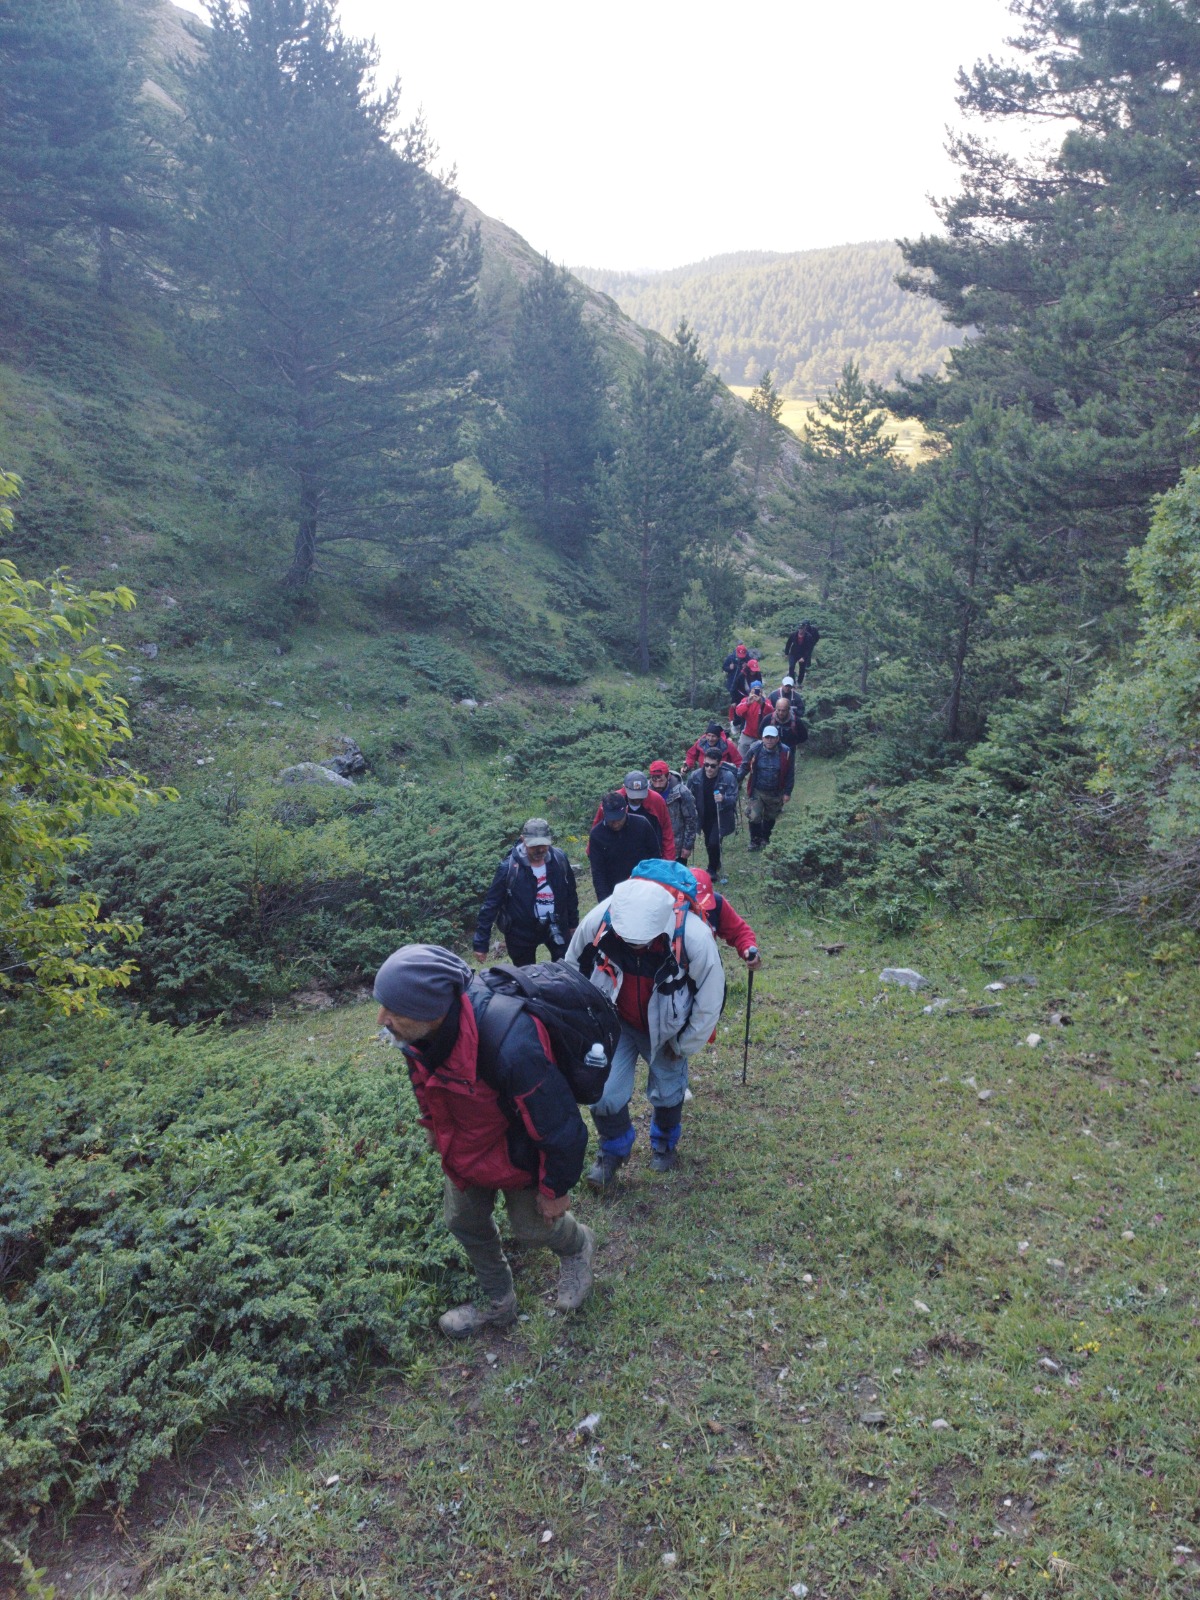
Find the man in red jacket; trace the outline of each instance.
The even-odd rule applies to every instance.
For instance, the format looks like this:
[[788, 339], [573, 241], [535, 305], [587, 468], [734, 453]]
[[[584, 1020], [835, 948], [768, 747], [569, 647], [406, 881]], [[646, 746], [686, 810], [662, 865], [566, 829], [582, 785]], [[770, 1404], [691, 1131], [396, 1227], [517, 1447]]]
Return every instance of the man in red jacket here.
[[748, 696], [735, 707], [735, 718], [742, 728], [738, 742], [740, 756], [743, 761], [750, 747], [762, 737], [762, 729], [772, 721], [773, 707], [763, 692], [762, 681], [756, 679], [752, 684]]
[[690, 867], [698, 887], [697, 904], [715, 935], [731, 946], [746, 963], [748, 969], [756, 970], [763, 964], [754, 930], [735, 910], [727, 897], [716, 892], [711, 876], [705, 869]]
[[444, 1221], [469, 1258], [487, 1302], [467, 1304], [446, 1312], [438, 1322], [443, 1333], [456, 1339], [488, 1326], [507, 1326], [517, 1318], [517, 1300], [493, 1215], [497, 1191], [502, 1192], [514, 1234], [523, 1243], [546, 1246], [560, 1257], [557, 1306], [561, 1310], [577, 1310], [592, 1288], [595, 1235], [569, 1212], [570, 1194], [582, 1171], [588, 1136], [570, 1087], [554, 1062], [549, 1036], [540, 1021], [522, 1012], [493, 1051], [480, 1045], [480, 1023], [491, 993], [458, 956], [436, 945], [406, 945], [389, 956], [376, 975], [373, 994], [380, 1005], [379, 1023], [403, 1049], [426, 1137], [439, 1153], [444, 1174]]
[[[627, 773], [622, 787], [616, 792], [627, 797], [629, 816], [643, 815], [652, 825], [658, 834], [660, 859], [675, 860], [678, 853], [669, 810], [662, 795], [652, 788], [647, 773], [639, 771]], [[603, 801], [595, 813], [592, 826], [596, 826], [605, 819]]]
[[706, 754], [710, 751], [716, 752], [720, 761], [728, 761], [736, 765], [740, 764], [741, 757], [738, 748], [727, 736], [721, 723], [714, 721], [707, 725], [706, 733], [696, 740], [686, 753], [684, 761], [684, 771], [688, 772], [702, 766]]

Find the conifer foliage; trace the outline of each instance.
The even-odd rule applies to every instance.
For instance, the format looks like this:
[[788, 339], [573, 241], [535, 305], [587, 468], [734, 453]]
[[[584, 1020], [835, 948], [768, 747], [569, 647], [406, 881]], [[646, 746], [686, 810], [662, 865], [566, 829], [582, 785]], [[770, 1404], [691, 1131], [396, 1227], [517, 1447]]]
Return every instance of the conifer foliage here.
[[650, 339], [622, 407], [613, 459], [601, 474], [599, 494], [606, 527], [614, 547], [613, 574], [630, 584], [637, 620], [637, 661], [644, 672], [665, 642], [651, 633], [655, 624], [676, 616], [686, 583], [685, 560], [706, 543], [726, 544], [745, 505], [731, 470], [738, 443], [732, 427], [719, 408], [716, 388], [692, 330], [681, 321], [672, 344], [666, 350]]
[[521, 293], [503, 405], [500, 474], [542, 537], [566, 556], [579, 557], [583, 541], [595, 526], [593, 494], [596, 467], [606, 450], [605, 408], [606, 380], [597, 342], [584, 320], [582, 296], [567, 270], [555, 267], [547, 256]]
[[375, 92], [375, 47], [344, 37], [329, 0], [215, 0], [205, 53], [186, 73], [193, 134], [188, 147], [190, 223], [186, 258], [194, 276], [192, 324], [230, 439], [288, 483], [295, 541], [287, 583], [302, 586], [329, 554], [381, 546], [391, 567], [414, 567], [466, 539], [471, 502], [454, 481], [458, 433], [473, 367], [470, 316], [478, 243], [461, 235], [452, 189], [432, 172], [433, 150], [422, 122], [398, 129], [398, 87]]

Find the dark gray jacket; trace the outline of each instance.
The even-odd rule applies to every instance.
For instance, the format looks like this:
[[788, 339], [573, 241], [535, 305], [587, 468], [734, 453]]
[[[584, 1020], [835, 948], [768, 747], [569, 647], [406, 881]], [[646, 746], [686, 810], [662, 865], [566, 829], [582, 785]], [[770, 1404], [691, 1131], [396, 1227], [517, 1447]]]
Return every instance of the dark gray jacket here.
[[[722, 839], [735, 831], [736, 824], [736, 810], [738, 794], [737, 768], [726, 762], [720, 765], [713, 786], [717, 815], [719, 835]], [[699, 768], [690, 774], [686, 782], [696, 806], [698, 831], [704, 828], [705, 779], [703, 769]]]

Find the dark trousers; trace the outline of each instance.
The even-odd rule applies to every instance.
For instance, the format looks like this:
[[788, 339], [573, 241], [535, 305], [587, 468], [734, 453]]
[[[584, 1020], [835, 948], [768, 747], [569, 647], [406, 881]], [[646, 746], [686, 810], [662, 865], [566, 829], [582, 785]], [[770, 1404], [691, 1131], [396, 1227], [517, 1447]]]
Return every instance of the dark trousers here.
[[798, 690], [803, 682], [809, 663], [804, 657], [793, 659], [789, 657], [788, 672], [794, 679], [794, 686]]
[[566, 945], [558, 944], [551, 940], [549, 934], [532, 942], [526, 942], [511, 934], [505, 934], [505, 944], [511, 964], [515, 966], [533, 965], [537, 960], [537, 951], [543, 942], [550, 951], [550, 961], [560, 961], [566, 953]]
[[718, 824], [714, 822], [711, 828], [704, 833], [704, 840], [707, 852], [707, 869], [710, 874], [719, 873], [721, 866], [721, 838]]

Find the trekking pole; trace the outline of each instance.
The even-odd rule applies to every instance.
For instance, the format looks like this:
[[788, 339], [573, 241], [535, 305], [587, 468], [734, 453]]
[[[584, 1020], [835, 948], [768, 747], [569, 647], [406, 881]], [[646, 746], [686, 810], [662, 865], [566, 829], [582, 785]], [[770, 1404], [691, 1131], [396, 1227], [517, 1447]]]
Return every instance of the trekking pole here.
[[741, 1082], [744, 1087], [747, 1082], [747, 1072], [752, 994], [754, 977], [754, 969], [750, 968], [748, 972], [747, 999], [743, 1066]]

